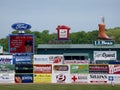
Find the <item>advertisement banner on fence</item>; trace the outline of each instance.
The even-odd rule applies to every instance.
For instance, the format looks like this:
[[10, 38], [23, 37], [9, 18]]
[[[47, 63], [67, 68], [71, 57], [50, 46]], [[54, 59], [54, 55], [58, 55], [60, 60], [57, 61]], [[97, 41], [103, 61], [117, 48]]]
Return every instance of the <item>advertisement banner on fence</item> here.
[[13, 60], [14, 64], [32, 64], [32, 54], [13, 54]]
[[68, 65], [53, 65], [52, 79], [52, 83], [70, 83], [70, 68], [69, 70], [70, 66]]
[[99, 65], [96, 65], [92, 64], [94, 65], [89, 65], [89, 73], [92, 74], [108, 74], [109, 70], [109, 66], [107, 65], [101, 65], [103, 64]]
[[15, 64], [15, 72], [18, 73], [33, 73], [33, 64]]
[[52, 74], [34, 74], [34, 83], [52, 83]]
[[37, 74], [41, 74], [39, 73], [44, 74], [48, 74], [52, 73], [52, 64], [35, 64], [33, 67], [33, 72]]
[[116, 51], [94, 51], [94, 60], [116, 60], [117, 56], [117, 55]]
[[120, 84], [120, 75], [116, 74], [118, 75], [113, 74], [109, 74], [108, 77], [108, 82], [109, 84], [113, 83], [116, 84]]
[[15, 74], [15, 83], [33, 83], [33, 74]]
[[15, 65], [7, 64], [1, 64], [0, 67], [0, 73], [15, 73]]
[[83, 65], [75, 64], [71, 64], [70, 67], [70, 73], [73, 74], [88, 74], [89, 72], [89, 65]]
[[62, 64], [63, 62], [63, 55], [34, 55], [33, 60], [33, 64]]
[[0, 64], [13, 64], [13, 56], [11, 55], [0, 55]]
[[99, 83], [100, 84], [107, 83], [108, 79], [108, 74], [89, 74], [88, 77], [89, 75], [88, 79], [89, 77], [89, 83], [94, 83], [95, 84]]
[[0, 83], [14, 83], [14, 78], [15, 74], [13, 73], [0, 73]]
[[67, 64], [89, 64], [89, 61], [87, 60], [64, 60], [64, 62], [62, 63]]
[[109, 74], [120, 74], [120, 65], [109, 65]]
[[88, 74], [71, 74], [71, 83], [88, 83]]

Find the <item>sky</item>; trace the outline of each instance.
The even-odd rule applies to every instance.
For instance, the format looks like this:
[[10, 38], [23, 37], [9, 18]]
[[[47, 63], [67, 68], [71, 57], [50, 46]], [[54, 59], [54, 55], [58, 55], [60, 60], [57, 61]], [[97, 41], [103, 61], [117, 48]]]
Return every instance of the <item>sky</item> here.
[[101, 23], [101, 16], [104, 16], [105, 20], [106, 27], [107, 29], [116, 27], [120, 27], [120, 0], [0, 0], [0, 38], [4, 38], [8, 35], [12, 33], [15, 30], [10, 27], [15, 23], [26, 23], [31, 25], [33, 27], [29, 30], [34, 31], [38, 31], [42, 32], [44, 30], [49, 30], [50, 33], [57, 33], [57, 31], [56, 29], [58, 25], [65, 25], [70, 27], [71, 28], [70, 32], [76, 32], [83, 31], [87, 32], [89, 31], [98, 30], [98, 24]]

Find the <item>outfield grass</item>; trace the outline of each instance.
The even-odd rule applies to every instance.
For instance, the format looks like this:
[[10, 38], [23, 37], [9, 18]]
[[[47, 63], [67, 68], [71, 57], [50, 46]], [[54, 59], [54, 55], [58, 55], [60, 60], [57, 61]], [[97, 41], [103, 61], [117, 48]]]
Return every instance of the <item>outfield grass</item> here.
[[120, 90], [120, 85], [116, 85], [113, 87], [110, 85], [91, 85], [77, 84], [0, 84], [0, 90]]

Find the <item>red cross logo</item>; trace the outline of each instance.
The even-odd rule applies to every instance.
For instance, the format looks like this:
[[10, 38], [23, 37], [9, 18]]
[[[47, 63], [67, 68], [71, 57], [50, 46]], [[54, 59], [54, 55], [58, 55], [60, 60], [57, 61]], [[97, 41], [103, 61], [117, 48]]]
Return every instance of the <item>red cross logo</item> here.
[[75, 82], [77, 79], [78, 78], [74, 75], [72, 78], [73, 81]]

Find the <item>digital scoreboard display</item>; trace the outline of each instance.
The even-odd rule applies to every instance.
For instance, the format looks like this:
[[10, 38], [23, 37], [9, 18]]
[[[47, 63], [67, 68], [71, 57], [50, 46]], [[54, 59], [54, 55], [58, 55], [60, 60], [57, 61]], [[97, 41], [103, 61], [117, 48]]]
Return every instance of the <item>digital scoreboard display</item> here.
[[31, 34], [11, 34], [13, 35], [9, 35], [9, 53], [34, 53], [34, 36]]

